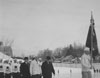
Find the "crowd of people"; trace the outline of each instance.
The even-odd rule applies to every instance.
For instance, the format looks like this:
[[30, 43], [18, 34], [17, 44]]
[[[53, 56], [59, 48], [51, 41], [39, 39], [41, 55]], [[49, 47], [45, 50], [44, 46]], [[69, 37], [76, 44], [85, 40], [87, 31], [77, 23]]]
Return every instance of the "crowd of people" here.
[[5, 64], [5, 67], [4, 64], [0, 63], [0, 78], [52, 78], [52, 72], [55, 76], [55, 71], [53, 66], [51, 60], [50, 56], [47, 56], [45, 61], [43, 62], [41, 62], [41, 58], [32, 57], [32, 59], [33, 60], [29, 61], [28, 57], [26, 57], [24, 58], [24, 62], [20, 64], [16, 62], [16, 61], [15, 59], [14, 63], [10, 64]]
[[[52, 74], [56, 75], [55, 74], [55, 71], [53, 65], [51, 61], [51, 57], [49, 56], [47, 56], [45, 61], [43, 62], [42, 63], [41, 58], [32, 57], [31, 61], [29, 61], [28, 57], [26, 57], [24, 58], [24, 62], [23, 62], [20, 64], [16, 62], [18, 61], [14, 60], [14, 63], [10, 63], [4, 64], [0, 63], [0, 78], [52, 78]], [[89, 48], [85, 48], [84, 51], [84, 52], [81, 58], [82, 72], [82, 78], [92, 78], [91, 71], [92, 67], [93, 69], [92, 63], [91, 54], [89, 50]]]

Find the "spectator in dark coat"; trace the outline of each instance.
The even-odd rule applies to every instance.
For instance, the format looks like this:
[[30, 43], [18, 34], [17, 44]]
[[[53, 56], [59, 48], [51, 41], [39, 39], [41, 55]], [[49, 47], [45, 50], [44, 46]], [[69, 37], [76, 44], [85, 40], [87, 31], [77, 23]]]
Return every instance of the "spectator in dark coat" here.
[[28, 61], [28, 57], [26, 57], [24, 58], [25, 62], [21, 64], [20, 69], [20, 73], [22, 78], [29, 78], [30, 76], [29, 65]]
[[52, 72], [55, 76], [55, 71], [53, 66], [51, 60], [50, 56], [48, 56], [47, 55], [46, 60], [47, 61], [43, 62], [42, 67], [42, 72], [43, 78], [52, 78]]

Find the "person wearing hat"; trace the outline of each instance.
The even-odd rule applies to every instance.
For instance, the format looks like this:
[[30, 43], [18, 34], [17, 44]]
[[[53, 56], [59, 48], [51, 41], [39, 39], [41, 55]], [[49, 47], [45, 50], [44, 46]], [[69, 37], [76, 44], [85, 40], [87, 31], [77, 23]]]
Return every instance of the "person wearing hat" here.
[[42, 67], [42, 72], [43, 78], [52, 78], [52, 72], [55, 76], [55, 71], [53, 66], [51, 60], [50, 56], [48, 56], [47, 55], [46, 60], [47, 61], [43, 62]]
[[19, 65], [16, 59], [14, 59], [14, 61], [11, 66], [12, 66], [12, 77], [15, 78], [20, 78], [20, 76], [19, 72], [21, 71], [19, 71], [20, 65], [20, 63]]
[[4, 65], [5, 69], [4, 67], [5, 71], [4, 69], [4, 74], [5, 78], [11, 78], [11, 74], [12, 70], [11, 71], [11, 66], [8, 62], [7, 60]]
[[0, 59], [0, 78], [4, 78], [4, 66], [2, 62], [2, 59]]
[[91, 63], [91, 58], [89, 48], [86, 47], [84, 50], [84, 52], [81, 58], [82, 71], [82, 78], [92, 78], [91, 71], [92, 66]]
[[20, 69], [20, 73], [22, 78], [30, 78], [30, 73], [29, 68], [28, 57], [25, 57], [24, 60], [25, 61], [21, 64]]
[[33, 57], [31, 62], [30, 65], [30, 72], [31, 78], [41, 78], [42, 71], [39, 63], [38, 62], [37, 58], [35, 57]]

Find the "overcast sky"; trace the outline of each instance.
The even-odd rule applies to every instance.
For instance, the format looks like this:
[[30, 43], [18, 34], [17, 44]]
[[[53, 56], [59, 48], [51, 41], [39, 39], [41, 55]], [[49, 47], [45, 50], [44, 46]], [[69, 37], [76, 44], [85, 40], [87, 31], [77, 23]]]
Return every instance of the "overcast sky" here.
[[[26, 53], [24, 54], [30, 54], [34, 53], [36, 54], [39, 50], [48, 48], [53, 49], [57, 48], [58, 47], [62, 47], [66, 46], [75, 42], [78, 44], [85, 44], [89, 26], [90, 24], [91, 10], [93, 11], [93, 15], [95, 22], [95, 29], [96, 31], [99, 48], [100, 50], [100, 0], [0, 0], [0, 39], [4, 38], [13, 39], [14, 39], [13, 47], [14, 51], [14, 54], [22, 54], [21, 50], [22, 51]], [[28, 51], [30, 52], [27, 52]]]

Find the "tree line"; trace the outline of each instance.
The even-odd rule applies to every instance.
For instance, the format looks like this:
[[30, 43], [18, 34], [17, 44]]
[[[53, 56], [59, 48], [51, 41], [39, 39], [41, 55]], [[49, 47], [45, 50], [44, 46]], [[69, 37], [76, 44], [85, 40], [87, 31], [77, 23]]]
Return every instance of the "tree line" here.
[[84, 46], [80, 45], [75, 45], [69, 44], [71, 45], [61, 48], [57, 48], [54, 50], [46, 49], [39, 51], [38, 56], [39, 57], [43, 59], [45, 59], [46, 56], [50, 56], [54, 59], [56, 59], [59, 58], [57, 59], [71, 55], [75, 58], [77, 57], [81, 57], [82, 53], [83, 55], [84, 50]]

